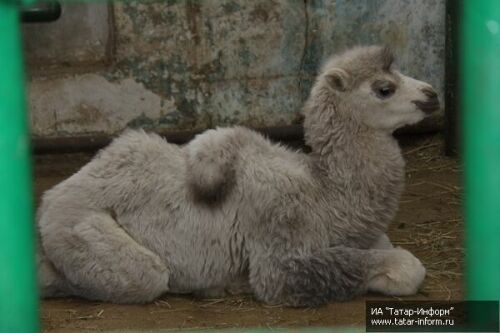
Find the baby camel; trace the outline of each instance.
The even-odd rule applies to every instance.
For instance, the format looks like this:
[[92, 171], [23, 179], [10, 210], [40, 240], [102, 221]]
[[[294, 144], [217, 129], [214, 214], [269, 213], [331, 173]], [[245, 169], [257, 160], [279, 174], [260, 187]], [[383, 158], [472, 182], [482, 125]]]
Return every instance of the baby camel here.
[[313, 306], [334, 300], [346, 300], [371, 290], [394, 296], [414, 294], [425, 277], [425, 270], [420, 261], [405, 249], [393, 248], [385, 233], [396, 213], [404, 182], [404, 163], [400, 149], [392, 134], [396, 128], [419, 121], [439, 107], [438, 97], [430, 85], [405, 76], [391, 68], [393, 57], [386, 48], [372, 46], [355, 48], [328, 60], [318, 77], [304, 109], [306, 142], [313, 150], [308, 156], [272, 143], [254, 131], [240, 127], [208, 130], [183, 147], [170, 144], [158, 136], [130, 130], [118, 138], [78, 172], [46, 193], [38, 213], [40, 244], [38, 257], [40, 286], [45, 297], [75, 295], [91, 299], [121, 303], [148, 302], [167, 292], [213, 294], [237, 288], [247, 288], [261, 301], [295, 306]]

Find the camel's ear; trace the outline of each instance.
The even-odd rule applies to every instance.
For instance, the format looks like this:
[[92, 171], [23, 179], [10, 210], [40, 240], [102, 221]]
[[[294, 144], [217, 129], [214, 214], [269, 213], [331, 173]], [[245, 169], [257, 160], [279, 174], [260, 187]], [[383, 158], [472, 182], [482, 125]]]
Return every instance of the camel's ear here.
[[382, 47], [380, 53], [380, 57], [382, 66], [382, 70], [389, 71], [394, 61], [394, 55], [390, 47], [386, 46]]
[[328, 84], [333, 90], [340, 91], [345, 91], [349, 89], [351, 81], [351, 77], [349, 73], [348, 73], [344, 70], [340, 68], [331, 68], [333, 69], [329, 69], [325, 75], [325, 78]]

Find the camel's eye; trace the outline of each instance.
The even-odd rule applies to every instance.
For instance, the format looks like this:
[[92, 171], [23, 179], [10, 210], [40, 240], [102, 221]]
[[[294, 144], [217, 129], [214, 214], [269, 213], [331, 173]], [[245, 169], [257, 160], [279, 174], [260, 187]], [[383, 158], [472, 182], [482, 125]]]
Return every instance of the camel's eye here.
[[395, 93], [396, 89], [396, 88], [395, 84], [389, 81], [375, 81], [372, 85], [372, 89], [378, 98], [383, 99], [389, 98], [391, 96]]

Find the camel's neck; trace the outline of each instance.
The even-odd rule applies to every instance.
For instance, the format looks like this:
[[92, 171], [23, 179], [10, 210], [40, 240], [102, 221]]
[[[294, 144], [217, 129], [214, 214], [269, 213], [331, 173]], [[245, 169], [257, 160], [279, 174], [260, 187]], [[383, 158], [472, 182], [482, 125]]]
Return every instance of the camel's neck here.
[[[333, 218], [337, 220], [336, 224], [329, 225], [334, 240], [339, 234], [346, 243], [355, 243], [359, 246], [367, 246], [374, 240], [370, 238], [370, 231], [375, 238], [377, 232], [383, 232], [396, 213], [404, 182], [404, 162], [398, 145], [392, 135], [367, 128], [348, 116], [354, 114], [346, 105], [339, 105], [336, 101], [317, 98], [311, 98], [306, 107], [306, 116], [304, 124], [306, 142], [312, 149], [312, 159], [316, 175], [323, 185], [323, 195], [329, 200]], [[340, 215], [343, 221], [338, 221]], [[342, 107], [344, 112], [338, 111]]]

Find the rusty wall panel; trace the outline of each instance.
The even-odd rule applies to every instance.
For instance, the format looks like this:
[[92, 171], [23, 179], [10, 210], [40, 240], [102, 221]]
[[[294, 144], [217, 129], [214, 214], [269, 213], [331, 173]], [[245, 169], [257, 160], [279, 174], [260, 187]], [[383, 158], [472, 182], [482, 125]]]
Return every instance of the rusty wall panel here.
[[402, 70], [434, 84], [442, 93], [444, 65], [444, 0], [336, 0], [221, 0], [217, 1], [171, 0], [159, 2], [119, 2], [114, 5], [114, 51], [113, 62], [109, 67], [84, 73], [77, 71], [63, 75], [37, 76], [32, 79], [30, 92], [31, 114], [34, 133], [41, 137], [90, 134], [113, 134], [128, 126], [162, 130], [202, 129], [219, 125], [241, 124], [259, 127], [285, 125], [295, 122], [319, 65], [330, 54], [357, 44], [385, 43], [393, 46], [399, 57]]

